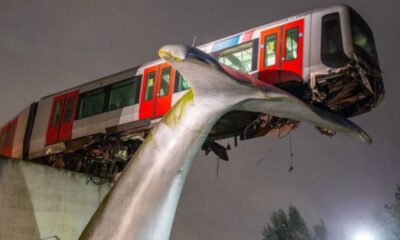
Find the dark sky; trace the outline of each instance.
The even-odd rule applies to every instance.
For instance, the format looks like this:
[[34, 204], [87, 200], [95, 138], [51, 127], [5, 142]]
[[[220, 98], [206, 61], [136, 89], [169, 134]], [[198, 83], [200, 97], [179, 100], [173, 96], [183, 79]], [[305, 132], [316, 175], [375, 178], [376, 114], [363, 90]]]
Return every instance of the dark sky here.
[[[374, 33], [387, 92], [385, 100], [376, 110], [353, 119], [373, 137], [374, 142], [370, 147], [341, 135], [330, 138], [321, 135], [306, 123], [292, 133], [296, 169], [291, 174], [287, 171], [290, 163], [288, 138], [278, 139], [266, 137], [239, 143], [239, 147], [230, 151], [231, 162], [221, 162], [220, 175], [216, 178], [216, 156], [205, 157], [200, 153], [191, 170], [177, 213], [171, 239], [181, 240], [192, 239], [231, 239], [261, 239], [261, 230], [272, 211], [292, 204], [298, 207], [310, 225], [317, 223], [321, 217], [325, 220], [334, 239], [348, 240], [357, 227], [368, 227], [375, 212], [381, 210], [384, 204], [392, 200], [396, 183], [400, 183], [400, 132], [398, 124], [400, 120], [399, 99], [400, 82], [395, 71], [400, 70], [400, 31], [398, 25], [400, 17], [400, 2], [395, 0], [344, 1], [354, 7], [369, 23]], [[191, 43], [194, 36], [198, 38], [198, 45], [250, 28], [312, 9], [329, 6], [343, 1], [328, 0], [290, 1], [278, 0], [260, 1], [217, 0], [189, 1], [180, 0], [158, 1], [111, 1], [107, 0], [63, 1], [50, 0], [36, 1], [7, 1], [1, 0], [0, 16], [0, 123], [2, 124], [33, 101], [45, 95], [123, 70], [156, 58], [158, 47], [170, 43]], [[273, 147], [276, 140], [275, 148], [258, 167], [256, 162]]]

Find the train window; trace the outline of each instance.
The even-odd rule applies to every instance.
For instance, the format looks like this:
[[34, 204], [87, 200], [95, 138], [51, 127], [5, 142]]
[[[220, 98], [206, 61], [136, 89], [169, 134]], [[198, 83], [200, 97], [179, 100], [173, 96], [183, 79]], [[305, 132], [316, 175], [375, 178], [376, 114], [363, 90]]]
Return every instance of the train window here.
[[361, 29], [358, 25], [354, 24], [353, 25], [353, 34], [354, 44], [359, 47], [363, 49], [365, 51], [371, 56], [373, 56], [372, 48], [372, 44], [370, 42], [367, 36]]
[[253, 55], [253, 43], [251, 40], [250, 42], [244, 43], [229, 49], [222, 51], [219, 55], [219, 59], [218, 57], [219, 62], [237, 70], [247, 73], [251, 71], [252, 71]]
[[132, 78], [111, 85], [110, 96], [108, 106], [108, 110], [113, 110], [121, 108], [132, 105], [138, 102], [136, 98], [138, 89], [138, 82], [136, 78]]
[[161, 85], [159, 91], [159, 96], [163, 96], [168, 95], [170, 82], [171, 72], [171, 67], [167, 67], [162, 70], [161, 81]]
[[62, 101], [56, 101], [54, 109], [52, 121], [51, 126], [55, 126], [58, 125], [61, 117], [62, 105]]
[[364, 59], [377, 66], [378, 62], [373, 35], [372, 31], [364, 20], [355, 11], [351, 11], [351, 21], [352, 33], [354, 48], [356, 53]]
[[297, 59], [298, 51], [298, 28], [296, 27], [297, 28], [293, 28], [286, 31], [286, 56], [285, 60], [287, 61], [290, 60]]
[[65, 112], [64, 113], [62, 122], [65, 123], [66, 123], [72, 120], [73, 110], [73, 109], [75, 102], [75, 98], [73, 97], [69, 97], [66, 102]]
[[147, 101], [152, 99], [153, 97], [153, 93], [155, 81], [155, 71], [148, 73], [146, 77], [146, 83], [145, 96], [144, 100]]
[[265, 37], [265, 44], [264, 48], [265, 50], [264, 58], [265, 56], [264, 63], [265, 67], [267, 67], [272, 66], [276, 64], [276, 54], [277, 40], [277, 36], [278, 35], [274, 34]]
[[340, 19], [339, 13], [332, 13], [334, 14], [329, 14], [322, 17], [321, 46], [321, 61], [326, 65], [330, 67], [340, 67], [346, 64], [346, 61], [343, 49], [341, 30]]
[[174, 93], [184, 91], [190, 88], [190, 86], [187, 80], [177, 71], [176, 70], [175, 78], [174, 89]]
[[100, 88], [82, 94], [81, 97], [79, 107], [78, 115], [78, 119], [80, 119], [98, 114], [103, 112], [104, 108], [105, 95], [105, 91], [104, 88]]

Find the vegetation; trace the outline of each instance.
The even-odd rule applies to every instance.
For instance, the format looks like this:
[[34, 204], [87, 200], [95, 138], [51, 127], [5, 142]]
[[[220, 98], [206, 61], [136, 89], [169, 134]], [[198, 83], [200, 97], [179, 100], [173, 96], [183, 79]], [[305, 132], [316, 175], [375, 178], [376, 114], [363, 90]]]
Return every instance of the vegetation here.
[[272, 213], [269, 223], [264, 227], [263, 233], [263, 240], [328, 240], [328, 233], [324, 222], [321, 220], [320, 224], [314, 226], [312, 231], [307, 227], [306, 223], [299, 212], [296, 207], [290, 206], [287, 214], [281, 209]]
[[380, 235], [381, 239], [390, 240], [400, 240], [400, 185], [397, 185], [395, 195], [394, 193], [395, 198], [394, 202], [393, 202], [389, 204], [385, 205], [385, 210], [382, 215], [381, 213], [378, 217], [378, 223], [380, 230], [381, 228]]

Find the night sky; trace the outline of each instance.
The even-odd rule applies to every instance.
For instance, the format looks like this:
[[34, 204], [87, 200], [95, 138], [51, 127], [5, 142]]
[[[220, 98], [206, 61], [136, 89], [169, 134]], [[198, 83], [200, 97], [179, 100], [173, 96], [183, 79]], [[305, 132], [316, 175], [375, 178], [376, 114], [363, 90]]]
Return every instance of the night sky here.
[[[322, 135], [308, 124], [302, 124], [292, 134], [295, 170], [289, 174], [288, 170], [290, 163], [289, 138], [264, 137], [243, 142], [229, 152], [231, 162], [221, 161], [218, 178], [216, 174], [216, 156], [200, 153], [193, 166], [183, 193], [177, 213], [171, 239], [181, 240], [226, 239], [262, 239], [261, 232], [272, 211], [282, 208], [287, 209], [290, 204], [296, 205], [310, 226], [324, 219], [334, 240], [348, 240], [357, 228], [374, 228], [373, 219], [376, 212], [382, 211], [384, 204], [394, 200], [395, 185], [400, 183], [400, 125], [399, 99], [400, 82], [395, 71], [400, 70], [400, 30], [398, 24], [400, 17], [400, 2], [395, 0], [343, 1], [327, 0], [323, 1], [311, 0], [285, 1], [281, 0], [247, 1], [230, 0], [218, 1], [214, 0], [192, 1], [177, 0], [161, 1], [109, 1], [103, 0], [87, 1], [6, 1], [2, 0], [0, 10], [0, 126], [32, 102], [46, 95], [114, 73], [157, 58], [157, 51], [163, 44], [174, 43], [192, 44], [193, 36], [197, 36], [197, 44], [202, 44], [257, 26], [294, 15], [309, 10], [344, 2], [355, 8], [366, 20], [374, 32], [380, 63], [384, 73], [384, 80], [387, 93], [384, 102], [374, 111], [351, 119], [372, 135], [374, 142], [370, 147], [340, 134], [330, 138]], [[258, 160], [266, 155], [265, 159], [257, 165]]]

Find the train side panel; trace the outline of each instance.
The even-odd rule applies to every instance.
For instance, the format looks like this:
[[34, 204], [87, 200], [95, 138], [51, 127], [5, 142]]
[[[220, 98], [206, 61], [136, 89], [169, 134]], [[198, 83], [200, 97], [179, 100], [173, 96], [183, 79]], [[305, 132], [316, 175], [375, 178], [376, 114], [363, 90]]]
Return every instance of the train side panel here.
[[28, 158], [30, 159], [39, 157], [45, 155], [46, 135], [48, 124], [49, 119], [51, 111], [52, 101], [53, 101], [52, 97], [48, 97], [41, 99], [38, 103], [34, 126], [32, 130], [32, 134], [30, 143], [29, 152]]
[[6, 123], [0, 130], [0, 155], [1, 155], [18, 159], [23, 159], [24, 143], [25, 134], [27, 130], [27, 125], [30, 111], [31, 107], [27, 107], [13, 118], [13, 119]]
[[[163, 70], [167, 68], [162, 60], [156, 60], [134, 68], [78, 86], [44, 98], [39, 102], [37, 114], [32, 134], [29, 158], [36, 158], [64, 151], [69, 141], [97, 134], [106, 134], [108, 130], [125, 124], [129, 124], [135, 127], [145, 120], [151, 125], [184, 95], [186, 88], [173, 92], [172, 96], [169, 95], [176, 84], [176, 79], [172, 79], [176, 72], [170, 71], [170, 82], [167, 100], [171, 103], [159, 108], [164, 111], [157, 114], [157, 101], [162, 97], [161, 90], [165, 83], [162, 78]], [[348, 59], [353, 58], [354, 52], [351, 36], [349, 8], [343, 5], [304, 13], [238, 33], [198, 47], [221, 61], [236, 53], [242, 53], [251, 48], [250, 58], [246, 59], [242, 57], [242, 65], [250, 63], [250, 68], [245, 71], [263, 81], [277, 86], [305, 100], [311, 100], [311, 95], [315, 98], [315, 80], [312, 80], [314, 75], [323, 72], [328, 72], [338, 67], [328, 65], [321, 59], [324, 45], [320, 42], [328, 35], [322, 35], [327, 26], [322, 23], [329, 14], [337, 13], [340, 18], [341, 26], [339, 32], [342, 36], [344, 53]], [[55, 125], [56, 139], [49, 141], [50, 129], [57, 97], [76, 91], [79, 95], [79, 101], [74, 108], [80, 108], [82, 100], [97, 90], [101, 90], [104, 95], [103, 109], [86, 114], [77, 113], [83, 109], [74, 109], [74, 114], [78, 115], [73, 120], [66, 139], [58, 137], [60, 126]], [[135, 77], [139, 82], [139, 100], [128, 104], [120, 104], [116, 107], [111, 107], [111, 90], [113, 86]], [[154, 77], [147, 77], [146, 73], [154, 73]], [[62, 103], [61, 108], [65, 108], [66, 103]], [[234, 68], [234, 64], [225, 64]], [[276, 81], [271, 75], [276, 74]], [[152, 105], [145, 105], [151, 101]], [[272, 36], [268, 43], [267, 38]], [[150, 113], [141, 115], [141, 112]], [[64, 109], [61, 114], [63, 117]]]
[[[72, 139], [76, 139], [82, 137], [88, 136], [101, 133], [105, 133], [107, 128], [135, 121], [139, 119], [138, 112], [139, 114], [139, 103], [114, 110], [103, 112], [93, 116], [87, 117], [80, 119], [75, 119], [72, 131]], [[79, 88], [80, 93], [83, 94], [90, 91], [118, 82], [135, 77], [137, 77], [136, 81], [140, 84], [141, 82], [141, 76], [143, 72], [143, 68], [138, 67], [133, 69], [116, 74], [105, 78], [101, 81], [93, 82]]]
[[[54, 99], [68, 93], [77, 91], [81, 94], [117, 82], [134, 77], [140, 73], [137, 68], [133, 68], [89, 83], [48, 96], [40, 100], [38, 104], [37, 111], [30, 144], [29, 159], [41, 157], [47, 155], [64, 151], [65, 147], [64, 141], [56, 141], [46, 145], [47, 132], [49, 131], [52, 114]], [[138, 120], [139, 104], [135, 104], [130, 106], [98, 114], [93, 116], [80, 119], [74, 119], [71, 131], [71, 139], [74, 139], [100, 133], [105, 133], [106, 128], [137, 120]], [[78, 109], [74, 109], [74, 113], [76, 113]]]
[[127, 107], [107, 112], [103, 113], [90, 117], [74, 121], [74, 126], [72, 132], [72, 138], [74, 139], [100, 133], [106, 133], [106, 129], [112, 127], [139, 120], [138, 116], [139, 108], [139, 104], [135, 104]]

